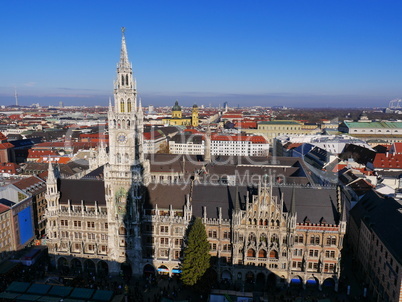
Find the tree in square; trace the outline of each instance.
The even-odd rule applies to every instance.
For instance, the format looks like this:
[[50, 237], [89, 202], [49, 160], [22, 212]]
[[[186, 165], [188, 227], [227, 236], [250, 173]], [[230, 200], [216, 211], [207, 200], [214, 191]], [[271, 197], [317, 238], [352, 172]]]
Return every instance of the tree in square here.
[[209, 255], [210, 246], [208, 241], [206, 232], [205, 227], [202, 222], [201, 218], [195, 218], [195, 219], [189, 229], [186, 242], [186, 246], [184, 249], [184, 256], [182, 264], [182, 269], [181, 278], [182, 282], [186, 285], [191, 286], [195, 285], [201, 278], [205, 273], [210, 266], [210, 253]]

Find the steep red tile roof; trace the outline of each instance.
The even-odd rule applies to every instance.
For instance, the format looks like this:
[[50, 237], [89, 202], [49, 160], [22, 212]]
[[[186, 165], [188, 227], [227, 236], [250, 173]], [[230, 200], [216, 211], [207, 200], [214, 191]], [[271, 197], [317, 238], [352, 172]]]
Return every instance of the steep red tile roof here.
[[40, 163], [48, 163], [50, 158], [51, 163], [52, 162], [56, 162], [60, 164], [65, 164], [71, 161], [71, 159], [70, 157], [60, 156], [41, 156], [37, 162]]
[[10, 143], [6, 142], [5, 143], [1, 143], [0, 145], [0, 149], [9, 149], [14, 147], [15, 146]]
[[257, 128], [257, 122], [255, 121], [237, 121], [239, 122], [235, 122], [235, 127], [244, 129]]
[[39, 174], [38, 173], [38, 177], [45, 181], [47, 180], [48, 175], [48, 171], [45, 171], [43, 172]]
[[80, 134], [79, 137], [82, 138], [100, 138], [105, 139], [109, 137], [109, 136], [102, 133], [92, 133], [90, 134]]
[[143, 135], [144, 139], [147, 140], [155, 139], [159, 138], [163, 136], [163, 133], [162, 133], [158, 131], [152, 131], [150, 132], [144, 132]]
[[57, 155], [58, 155], [57, 152], [56, 152], [52, 150], [39, 150], [29, 149], [28, 152], [28, 158], [41, 158], [42, 156]]
[[393, 149], [394, 154], [401, 154], [402, 152], [402, 143], [400, 142], [397, 142], [393, 143], [393, 144], [391, 148]]
[[0, 134], [0, 141], [7, 140], [7, 138], [1, 131]]
[[11, 209], [10, 208], [10, 207], [7, 206], [3, 204], [0, 204], [0, 214], [5, 212]]
[[31, 177], [25, 178], [13, 184], [15, 186], [21, 190], [31, 192], [29, 193], [35, 194], [41, 192], [43, 192], [46, 188], [46, 182], [38, 177], [32, 176]]
[[222, 119], [229, 118], [242, 118], [243, 116], [243, 114], [242, 113], [236, 114], [231, 113], [229, 114], [225, 114], [221, 117]]
[[253, 143], [268, 143], [268, 141], [262, 136], [249, 136], [235, 135], [231, 136], [227, 135], [212, 135], [211, 140], [214, 141], [249, 141]]
[[20, 167], [15, 163], [0, 163], [0, 172], [3, 173], [17, 174], [17, 169]]
[[391, 169], [402, 169], [402, 154], [391, 154], [377, 153], [373, 162], [373, 166], [376, 168]]
[[187, 129], [186, 129], [182, 132], [190, 132], [194, 134], [198, 134], [202, 133], [198, 131], [199, 130], [189, 128]]

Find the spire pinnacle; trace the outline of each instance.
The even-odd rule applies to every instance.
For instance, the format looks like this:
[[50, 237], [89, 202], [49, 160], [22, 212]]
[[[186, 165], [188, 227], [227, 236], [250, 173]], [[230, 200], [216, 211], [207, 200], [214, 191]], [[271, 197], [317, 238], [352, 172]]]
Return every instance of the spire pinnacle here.
[[139, 101], [138, 111], [142, 112], [142, 100], [140, 96]]
[[296, 197], [295, 186], [293, 186], [292, 191], [291, 202], [290, 211], [288, 211], [292, 214], [295, 214], [296, 210]]
[[56, 180], [54, 169], [50, 158], [49, 160], [48, 171], [47, 182], [50, 183], [54, 183]]
[[122, 27], [122, 41], [121, 52], [120, 57], [119, 68], [129, 68], [131, 67], [128, 59], [128, 55], [127, 50], [125, 38], [125, 27]]

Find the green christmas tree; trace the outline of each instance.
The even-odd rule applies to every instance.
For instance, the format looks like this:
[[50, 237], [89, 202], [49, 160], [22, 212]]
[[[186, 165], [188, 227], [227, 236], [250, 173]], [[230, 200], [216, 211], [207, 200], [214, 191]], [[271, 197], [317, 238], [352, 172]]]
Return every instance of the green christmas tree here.
[[200, 218], [196, 218], [193, 223], [190, 227], [187, 238], [186, 245], [184, 252], [184, 258], [182, 264], [182, 271], [181, 278], [182, 282], [186, 285], [192, 286], [196, 284], [201, 278], [205, 273], [210, 266], [210, 257], [209, 252], [210, 248], [205, 228]]

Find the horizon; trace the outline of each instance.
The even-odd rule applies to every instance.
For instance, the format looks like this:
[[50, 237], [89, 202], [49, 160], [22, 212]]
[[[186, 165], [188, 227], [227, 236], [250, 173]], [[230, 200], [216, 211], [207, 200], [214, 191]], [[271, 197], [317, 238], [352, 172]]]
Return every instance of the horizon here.
[[113, 95], [113, 85], [121, 44], [121, 26], [126, 28], [125, 34], [129, 57], [137, 83], [138, 96], [142, 98], [143, 105], [170, 106], [177, 100], [184, 106], [198, 105], [215, 106], [228, 102], [230, 107], [251, 105], [267, 107], [282, 106], [298, 108], [354, 108], [387, 107], [390, 100], [402, 98], [402, 62], [400, 53], [402, 29], [398, 23], [398, 12], [402, 9], [402, 4], [395, 0], [380, 4], [363, 0], [328, 2], [313, 0], [296, 3], [289, 0], [258, 3], [245, 3], [241, 1], [191, 3], [184, 1], [140, 3], [121, 1], [118, 6], [99, 0], [96, 6], [74, 0], [66, 4], [47, 0], [33, 3], [5, 3], [4, 11], [18, 11], [19, 22], [15, 22], [15, 14], [6, 14], [2, 20], [4, 60], [0, 77], [0, 105], [15, 105], [14, 90], [18, 93], [19, 105], [28, 106], [36, 102], [43, 106], [57, 106], [61, 100], [65, 106], [106, 106]]

